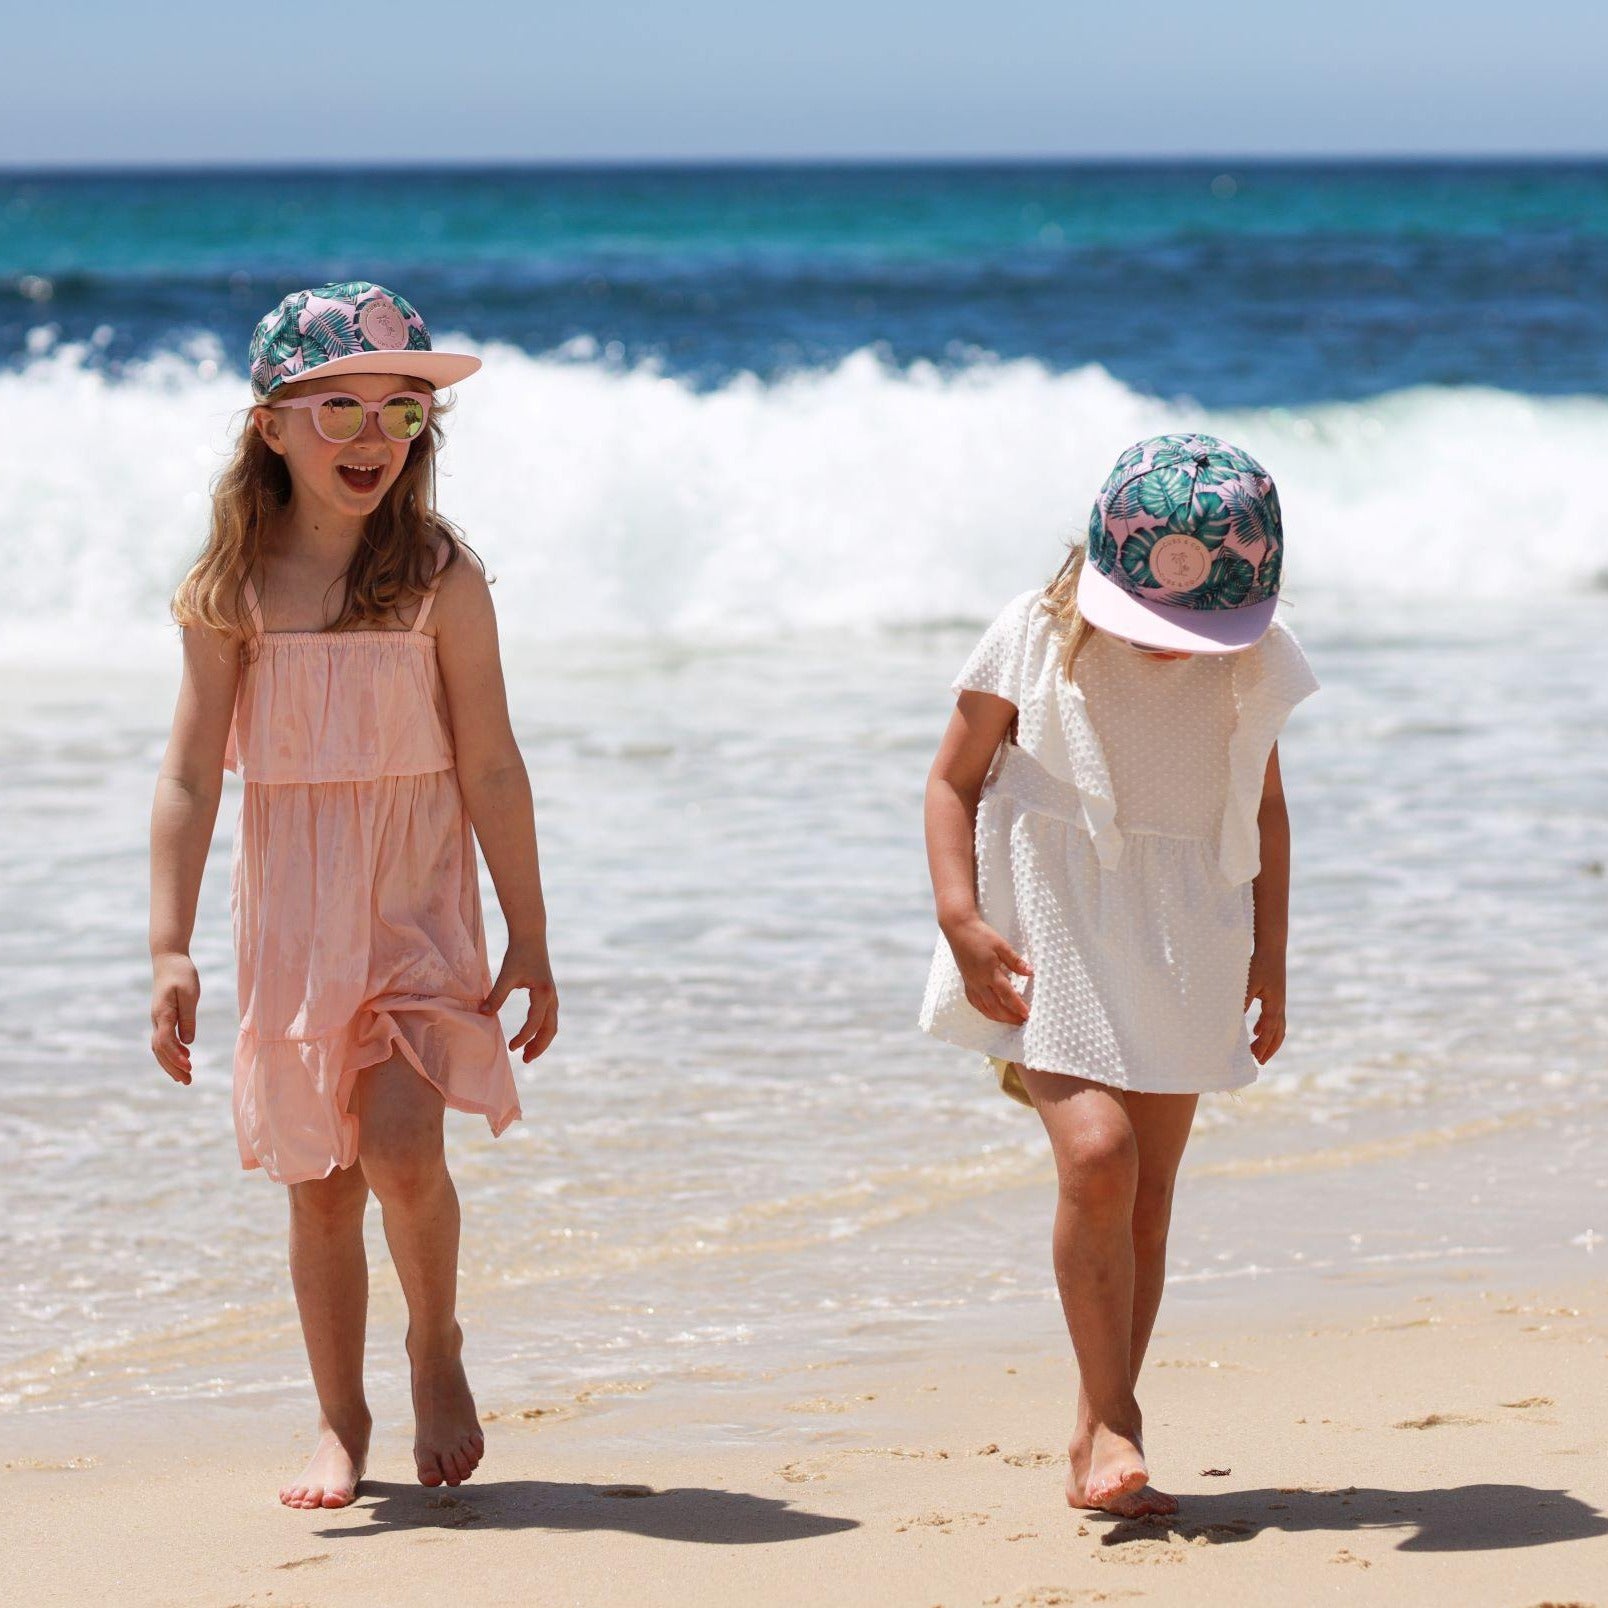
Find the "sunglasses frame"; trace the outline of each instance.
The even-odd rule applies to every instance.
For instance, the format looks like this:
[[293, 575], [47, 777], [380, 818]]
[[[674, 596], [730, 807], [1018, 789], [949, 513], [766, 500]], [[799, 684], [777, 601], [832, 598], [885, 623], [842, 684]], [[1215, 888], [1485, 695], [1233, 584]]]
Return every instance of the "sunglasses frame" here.
[[[399, 400], [416, 401], [422, 405], [423, 415], [418, 432], [412, 436], [398, 437], [389, 434], [381, 419], [380, 430], [385, 439], [397, 444], [409, 444], [423, 434], [428, 422], [434, 399], [432, 395], [412, 390], [399, 390], [376, 402], [368, 402], [353, 393], [334, 391], [262, 404], [271, 409], [305, 409], [313, 412], [313, 427], [321, 439], [332, 444], [348, 444], [363, 435], [370, 413], [378, 416], [385, 407]], [[363, 421], [358, 430], [349, 436], [329, 436], [322, 427], [317, 410], [333, 401], [354, 402], [363, 409]]]

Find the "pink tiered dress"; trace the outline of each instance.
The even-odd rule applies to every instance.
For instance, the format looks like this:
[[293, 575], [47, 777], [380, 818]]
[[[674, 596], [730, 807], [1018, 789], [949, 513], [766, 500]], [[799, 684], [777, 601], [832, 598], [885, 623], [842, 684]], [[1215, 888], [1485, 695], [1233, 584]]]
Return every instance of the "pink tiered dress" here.
[[458, 789], [451, 730], [433, 637], [424, 630], [436, 592], [427, 593], [411, 628], [267, 633], [250, 580], [244, 590], [259, 649], [242, 670], [224, 764], [245, 782], [233, 853], [231, 890], [241, 1024], [234, 1057], [234, 1116], [242, 1164], [285, 1184], [320, 1178], [357, 1160], [360, 1136], [352, 1099], [358, 1073], [399, 1054], [456, 1109], [483, 1114], [496, 1134], [521, 1115], [512, 1069], [498, 1020], [477, 1010], [491, 988], [471, 827]]

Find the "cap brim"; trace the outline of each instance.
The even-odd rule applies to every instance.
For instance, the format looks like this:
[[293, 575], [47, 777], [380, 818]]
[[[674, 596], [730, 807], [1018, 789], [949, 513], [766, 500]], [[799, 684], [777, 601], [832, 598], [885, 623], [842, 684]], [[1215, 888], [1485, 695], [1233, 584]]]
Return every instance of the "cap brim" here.
[[286, 377], [274, 391], [282, 390], [291, 385], [343, 375], [372, 374], [393, 374], [417, 377], [438, 388], [452, 385], [472, 375], [482, 367], [482, 360], [477, 357], [449, 352], [402, 349], [352, 354], [319, 364], [293, 377]]
[[1198, 610], [1143, 600], [1126, 590], [1084, 561], [1076, 598], [1080, 614], [1094, 626], [1140, 645], [1163, 651], [1225, 655], [1251, 647], [1265, 634], [1276, 610], [1277, 597], [1234, 609]]

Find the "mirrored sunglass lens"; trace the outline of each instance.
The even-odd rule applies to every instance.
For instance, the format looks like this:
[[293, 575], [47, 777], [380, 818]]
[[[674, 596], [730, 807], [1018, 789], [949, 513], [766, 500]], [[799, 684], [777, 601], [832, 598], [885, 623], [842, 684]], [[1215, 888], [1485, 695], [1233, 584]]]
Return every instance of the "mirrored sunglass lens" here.
[[339, 441], [351, 439], [362, 432], [364, 421], [364, 411], [361, 404], [352, 398], [338, 397], [323, 402], [318, 409], [316, 416], [320, 431], [327, 439]]
[[381, 410], [381, 423], [384, 433], [395, 440], [411, 440], [418, 436], [425, 422], [425, 409], [418, 400], [409, 398], [393, 398], [385, 403]]

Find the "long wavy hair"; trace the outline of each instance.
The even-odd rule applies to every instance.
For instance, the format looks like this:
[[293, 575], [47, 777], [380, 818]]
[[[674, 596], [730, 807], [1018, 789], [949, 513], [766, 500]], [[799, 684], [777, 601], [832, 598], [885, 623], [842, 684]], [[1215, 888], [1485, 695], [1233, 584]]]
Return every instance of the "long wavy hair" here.
[[1086, 557], [1086, 544], [1080, 540], [1071, 549], [1067, 558], [1044, 591], [1044, 605], [1049, 612], [1060, 621], [1064, 629], [1064, 643], [1062, 651], [1062, 671], [1068, 681], [1073, 679], [1076, 658], [1092, 637], [1095, 629], [1081, 614], [1077, 602], [1077, 586]]
[[[210, 532], [202, 551], [180, 584], [171, 602], [171, 616], [181, 627], [199, 623], [240, 638], [243, 651], [253, 655], [257, 649], [244, 600], [245, 581], [261, 561], [268, 531], [291, 497], [291, 477], [285, 460], [265, 443], [248, 408], [240, 426], [231, 461], [213, 484]], [[451, 404], [435, 403], [424, 430], [412, 442], [401, 473], [366, 522], [364, 537], [347, 571], [342, 609], [330, 629], [336, 631], [388, 624], [407, 603], [423, 596], [433, 584], [436, 543], [448, 543], [447, 568], [469, 547], [458, 528], [440, 514], [435, 506], [437, 456], [444, 439], [443, 419]]]

